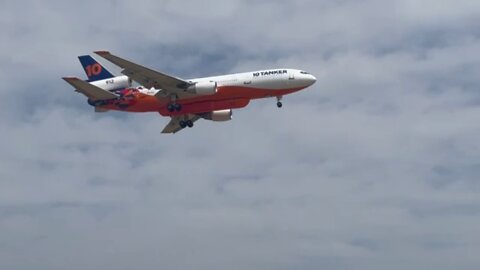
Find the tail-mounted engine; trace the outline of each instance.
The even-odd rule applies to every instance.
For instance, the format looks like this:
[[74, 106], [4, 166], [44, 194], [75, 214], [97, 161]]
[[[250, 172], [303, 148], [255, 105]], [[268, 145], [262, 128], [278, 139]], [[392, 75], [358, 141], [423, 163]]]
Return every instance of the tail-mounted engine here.
[[90, 81], [91, 84], [108, 91], [118, 90], [119, 89], [130, 88], [132, 85], [132, 80], [126, 76], [118, 76], [116, 77], [110, 78], [102, 80], [91, 82]]
[[232, 110], [230, 109], [226, 109], [228, 110], [219, 110], [201, 114], [198, 114], [204, 119], [214, 121], [228, 121], [232, 119]]

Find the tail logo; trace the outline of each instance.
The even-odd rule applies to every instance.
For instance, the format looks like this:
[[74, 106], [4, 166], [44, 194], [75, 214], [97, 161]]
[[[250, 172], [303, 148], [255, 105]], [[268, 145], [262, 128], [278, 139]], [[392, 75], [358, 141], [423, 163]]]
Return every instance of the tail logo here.
[[100, 64], [96, 63], [94, 64], [85, 66], [85, 69], [88, 77], [95, 76], [99, 75], [102, 71], [102, 66]]

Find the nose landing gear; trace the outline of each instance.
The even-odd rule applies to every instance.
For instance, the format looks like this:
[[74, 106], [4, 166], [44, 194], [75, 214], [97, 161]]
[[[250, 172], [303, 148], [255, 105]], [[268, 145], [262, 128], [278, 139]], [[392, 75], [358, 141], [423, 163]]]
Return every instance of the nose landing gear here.
[[281, 108], [283, 105], [281, 101], [282, 100], [282, 96], [278, 96], [276, 97], [277, 101], [277, 104], [276, 104], [278, 108]]

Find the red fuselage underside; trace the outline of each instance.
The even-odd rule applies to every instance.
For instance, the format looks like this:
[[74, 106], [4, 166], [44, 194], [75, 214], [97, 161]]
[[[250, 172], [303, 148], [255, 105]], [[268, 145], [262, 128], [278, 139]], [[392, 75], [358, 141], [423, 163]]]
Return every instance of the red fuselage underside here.
[[108, 103], [99, 107], [106, 109], [133, 112], [158, 112], [164, 116], [171, 116], [189, 114], [194, 114], [208, 112], [219, 110], [241, 108], [247, 106], [250, 100], [255, 99], [286, 95], [298, 91], [304, 88], [274, 89], [263, 89], [238, 86], [222, 86], [217, 89], [217, 93], [213, 95], [199, 96], [191, 98], [179, 99], [175, 102], [182, 105], [182, 110], [179, 112], [169, 112], [166, 107], [171, 101], [167, 98], [159, 99], [153, 96], [142, 93], [135, 89], [126, 89], [122, 98]]

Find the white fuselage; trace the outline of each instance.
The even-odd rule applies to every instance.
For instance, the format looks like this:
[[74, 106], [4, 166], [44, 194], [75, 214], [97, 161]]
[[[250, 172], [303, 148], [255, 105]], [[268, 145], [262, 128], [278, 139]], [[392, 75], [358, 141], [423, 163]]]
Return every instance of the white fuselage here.
[[316, 79], [314, 76], [304, 71], [292, 69], [270, 69], [268, 70], [264, 70], [215, 76], [191, 79], [192, 82], [211, 81], [217, 82], [219, 86], [242, 86], [263, 89], [282, 89], [306, 87], [314, 83]]
[[[312, 75], [302, 70], [290, 69], [270, 69], [264, 70], [231, 74], [215, 76], [196, 78], [187, 80], [194, 83], [207, 82], [216, 82], [219, 87], [242, 87], [252, 89], [275, 90], [298, 89], [308, 87], [316, 82], [316, 78]], [[155, 95], [162, 89], [148, 89], [141, 87], [137, 88], [142, 92], [149, 95]], [[179, 99], [192, 97], [194, 95], [187, 93], [179, 95]]]

